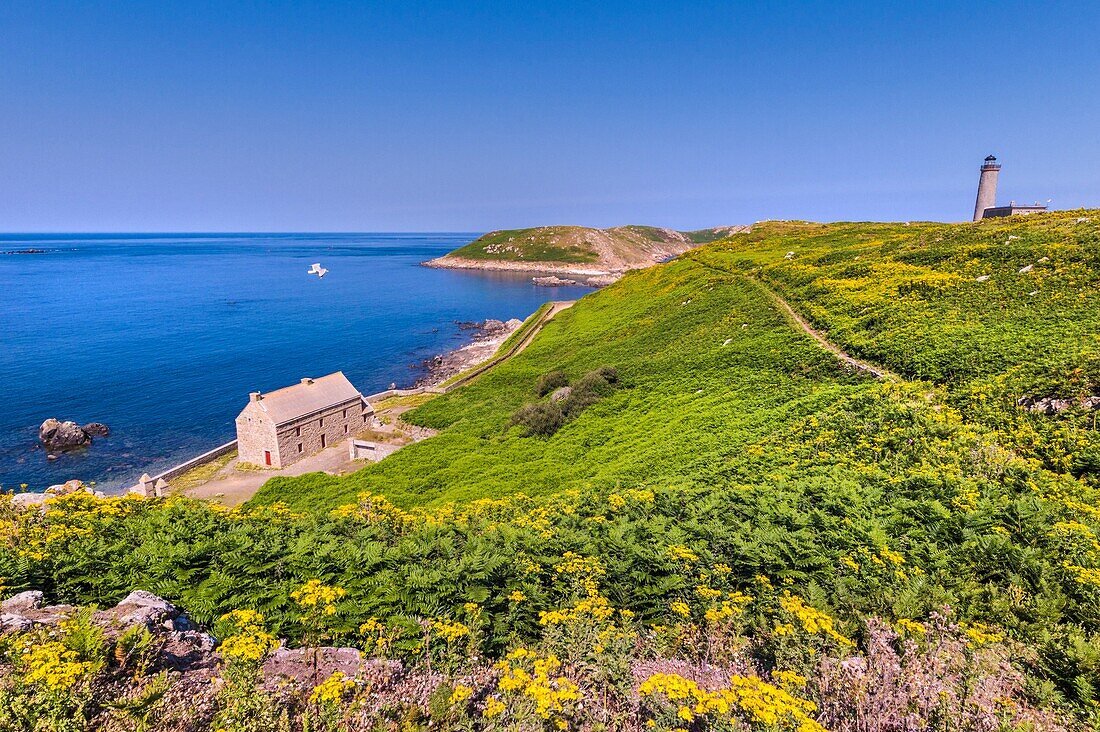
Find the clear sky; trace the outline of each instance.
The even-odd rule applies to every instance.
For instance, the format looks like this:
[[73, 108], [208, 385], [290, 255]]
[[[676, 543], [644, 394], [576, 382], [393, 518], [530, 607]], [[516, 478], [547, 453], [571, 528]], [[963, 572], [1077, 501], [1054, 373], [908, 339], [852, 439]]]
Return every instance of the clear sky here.
[[618, 2], [199, 2], [66, 2], [0, 1], [0, 231], [473, 231], [546, 224], [614, 225], [634, 222], [690, 229], [766, 219], [969, 219], [981, 158], [993, 151], [1003, 162], [1000, 200], [1047, 200], [1060, 209], [1100, 203], [1100, 3], [974, 2]]

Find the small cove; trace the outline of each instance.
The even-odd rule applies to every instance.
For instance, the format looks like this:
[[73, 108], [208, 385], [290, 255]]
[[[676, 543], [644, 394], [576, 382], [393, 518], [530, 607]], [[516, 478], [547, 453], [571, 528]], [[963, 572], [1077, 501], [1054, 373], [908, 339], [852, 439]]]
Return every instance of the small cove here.
[[[471, 335], [458, 322], [526, 317], [549, 299], [576, 299], [592, 289], [583, 287], [545, 288], [534, 285], [528, 274], [430, 269], [418, 265], [473, 240], [477, 234], [192, 234], [0, 235], [0, 377], [5, 397], [0, 407], [0, 487], [39, 489], [75, 477], [109, 491], [129, 485], [143, 471], [154, 473], [233, 438], [233, 420], [252, 390], [269, 390], [340, 369], [365, 393], [416, 381], [423, 360], [463, 344]], [[37, 426], [48, 417], [109, 424], [112, 436], [96, 440], [91, 448], [49, 461], [37, 442]], [[323, 279], [305, 274], [314, 261], [330, 270]]]

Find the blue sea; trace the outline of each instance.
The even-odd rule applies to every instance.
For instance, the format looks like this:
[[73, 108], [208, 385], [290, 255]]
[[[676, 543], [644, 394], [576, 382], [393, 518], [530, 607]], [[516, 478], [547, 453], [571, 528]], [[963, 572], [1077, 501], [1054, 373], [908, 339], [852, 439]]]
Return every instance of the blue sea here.
[[[477, 234], [282, 234], [0, 235], [0, 486], [13, 490], [26, 483], [32, 491], [76, 477], [111, 492], [132, 484], [143, 471], [153, 474], [234, 438], [234, 420], [252, 390], [266, 391], [341, 369], [364, 394], [414, 382], [423, 360], [463, 344], [471, 336], [458, 322], [526, 317], [549, 299], [576, 299], [589, 288], [540, 288], [525, 275], [430, 269], [418, 265], [471, 241]], [[47, 417], [108, 424], [112, 436], [95, 440], [91, 448], [49, 461], [37, 441], [37, 428]], [[315, 261], [330, 271], [322, 280], [305, 272]], [[6, 254], [27, 249], [44, 250], [42, 254]]]

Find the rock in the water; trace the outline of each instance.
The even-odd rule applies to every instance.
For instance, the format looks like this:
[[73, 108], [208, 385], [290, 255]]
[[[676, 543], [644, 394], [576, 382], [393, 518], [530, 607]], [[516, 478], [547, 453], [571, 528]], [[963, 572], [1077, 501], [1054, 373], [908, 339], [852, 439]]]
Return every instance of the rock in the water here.
[[91, 436], [108, 437], [110, 433], [109, 427], [102, 423], [92, 422], [84, 425], [82, 428], [84, 432]]
[[45, 448], [52, 453], [84, 447], [90, 444], [92, 440], [91, 436], [79, 425], [72, 421], [60, 421], [54, 418], [49, 418], [42, 423], [39, 430], [39, 439]]
[[551, 276], [533, 277], [532, 278], [533, 283], [539, 286], [550, 287], [569, 286], [578, 284], [576, 280], [564, 278], [560, 278], [556, 276], [552, 275]]

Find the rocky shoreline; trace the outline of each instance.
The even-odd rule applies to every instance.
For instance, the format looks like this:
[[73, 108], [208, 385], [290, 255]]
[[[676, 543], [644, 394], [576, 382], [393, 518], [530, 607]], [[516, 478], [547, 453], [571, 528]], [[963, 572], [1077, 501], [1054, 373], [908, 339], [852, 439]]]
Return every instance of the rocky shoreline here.
[[522, 325], [523, 321], [516, 319], [505, 321], [489, 319], [482, 322], [458, 322], [460, 329], [476, 331], [473, 338], [469, 343], [421, 362], [418, 367], [426, 371], [425, 375], [415, 381], [414, 388], [423, 388], [438, 387], [452, 377], [486, 361], [494, 355], [504, 341]]
[[611, 270], [594, 267], [588, 267], [572, 264], [538, 263], [534, 264], [526, 262], [472, 259], [448, 255], [424, 262], [421, 265], [432, 268], [492, 271], [504, 271], [531, 275], [536, 284], [544, 286], [554, 279], [566, 280], [550, 286], [561, 286], [569, 284], [593, 287], [602, 287], [617, 281], [625, 274], [626, 270]]

